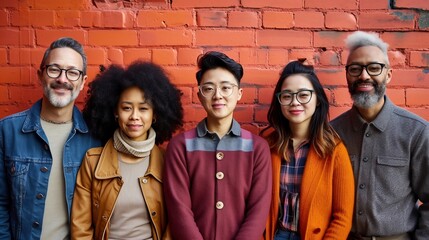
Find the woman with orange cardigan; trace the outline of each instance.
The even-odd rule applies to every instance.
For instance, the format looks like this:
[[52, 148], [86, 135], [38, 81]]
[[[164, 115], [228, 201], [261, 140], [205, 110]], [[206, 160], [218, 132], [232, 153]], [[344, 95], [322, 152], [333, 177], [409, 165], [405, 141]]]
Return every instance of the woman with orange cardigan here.
[[329, 103], [323, 88], [312, 67], [304, 65], [296, 60], [290, 63], [284, 68], [276, 86], [275, 91], [268, 114], [269, 126], [263, 132], [270, 144], [272, 157], [273, 178], [272, 201], [264, 235], [265, 239], [315, 240], [324, 239], [346, 240], [351, 227], [354, 202], [354, 179], [350, 160], [347, 150], [337, 134], [329, 124]]

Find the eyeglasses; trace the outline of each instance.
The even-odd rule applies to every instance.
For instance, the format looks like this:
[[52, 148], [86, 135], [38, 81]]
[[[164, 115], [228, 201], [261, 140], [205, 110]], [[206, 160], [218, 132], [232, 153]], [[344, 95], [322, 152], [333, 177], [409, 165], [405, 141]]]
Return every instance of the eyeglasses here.
[[46, 65], [45, 67], [47, 75], [52, 78], [57, 78], [61, 76], [63, 70], [64, 72], [65, 70], [65, 75], [68, 80], [73, 81], [77, 81], [83, 73], [83, 71], [76, 69], [62, 69], [56, 66], [57, 65]]
[[218, 86], [217, 86], [213, 84], [204, 84], [199, 86], [199, 90], [202, 95], [207, 98], [213, 97], [217, 89], [219, 91], [220, 95], [224, 97], [228, 97], [232, 95], [234, 88], [239, 86], [234, 84], [228, 83], [223, 83]]
[[346, 66], [346, 71], [350, 76], [357, 77], [361, 75], [364, 68], [365, 68], [368, 75], [373, 76], [377, 76], [381, 74], [383, 70], [383, 69], [386, 65], [387, 64], [379, 63], [372, 63], [365, 65], [355, 64], [351, 64]]
[[311, 99], [312, 97], [312, 92], [313, 94], [314, 90], [301, 90], [294, 93], [291, 92], [287, 90], [284, 91], [276, 93], [277, 98], [280, 104], [283, 105], [289, 105], [293, 102], [294, 96], [295, 95], [296, 95], [296, 99], [299, 103], [303, 104], [307, 104]]

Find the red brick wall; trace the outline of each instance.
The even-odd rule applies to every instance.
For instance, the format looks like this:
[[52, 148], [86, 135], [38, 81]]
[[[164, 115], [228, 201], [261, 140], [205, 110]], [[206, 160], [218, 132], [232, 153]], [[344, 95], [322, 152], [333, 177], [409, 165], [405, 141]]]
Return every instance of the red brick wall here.
[[[70, 36], [84, 44], [88, 57], [88, 74], [91, 81], [97, 73], [100, 65], [117, 64], [126, 65], [139, 58], [150, 60], [162, 65], [171, 75], [173, 80], [183, 92], [186, 125], [187, 129], [205, 116], [196, 96], [195, 63], [198, 55], [209, 50], [221, 50], [244, 65], [245, 71], [243, 80], [244, 96], [235, 114], [236, 119], [256, 133], [266, 121], [266, 113], [280, 69], [289, 61], [306, 57], [315, 66], [332, 104], [331, 116], [335, 117], [350, 107], [351, 101], [346, 86], [344, 67], [347, 53], [344, 49], [344, 38], [352, 31], [360, 29], [378, 32], [391, 46], [389, 53], [394, 70], [393, 78], [388, 87], [388, 94], [395, 103], [429, 120], [429, 6], [426, 0], [357, 0], [353, 1], [335, 0], [140, 0], [0, 0], [0, 118], [24, 109], [41, 97], [41, 89], [36, 74], [43, 52], [50, 42], [62, 36]], [[82, 93], [77, 104], [82, 107], [84, 99]]]

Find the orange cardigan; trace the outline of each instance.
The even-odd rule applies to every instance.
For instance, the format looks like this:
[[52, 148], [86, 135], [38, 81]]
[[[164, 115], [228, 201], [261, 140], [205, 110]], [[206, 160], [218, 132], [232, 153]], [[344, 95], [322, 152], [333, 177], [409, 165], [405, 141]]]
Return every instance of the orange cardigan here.
[[[311, 147], [307, 158], [302, 180], [300, 196], [299, 231], [302, 240], [309, 240], [346, 239], [351, 228], [354, 203], [354, 180], [353, 173], [349, 156], [344, 144], [340, 142], [335, 149], [332, 156], [322, 159], [316, 154], [315, 150]], [[281, 157], [274, 150], [272, 153], [273, 184], [271, 205], [264, 235], [264, 239], [269, 240], [273, 239], [278, 223], [280, 180]]]

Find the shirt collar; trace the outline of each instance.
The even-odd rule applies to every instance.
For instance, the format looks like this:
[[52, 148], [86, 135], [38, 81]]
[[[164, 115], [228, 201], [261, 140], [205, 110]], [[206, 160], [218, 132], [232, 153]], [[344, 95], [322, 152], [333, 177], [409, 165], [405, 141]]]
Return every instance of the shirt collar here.
[[352, 125], [354, 129], [356, 131], [365, 124], [371, 124], [377, 129], [382, 132], [386, 129], [391, 117], [391, 115], [393, 111], [395, 106], [385, 94], [384, 99], [384, 104], [381, 110], [377, 116], [373, 121], [369, 123], [364, 120], [361, 116], [358, 110], [354, 105], [352, 108], [352, 112], [354, 116], [352, 119]]
[[[204, 136], [213, 134], [212, 132], [211, 134], [207, 128], [206, 118], [201, 121], [198, 124], [196, 128], [197, 128], [197, 133], [198, 137], [204, 137]], [[229, 130], [226, 135], [230, 135], [231, 134], [237, 136], [241, 136], [241, 128], [239, 123], [234, 119], [233, 118], [232, 123], [230, 130]]]

